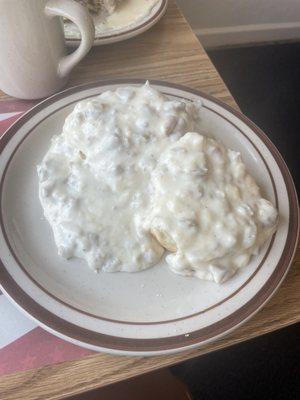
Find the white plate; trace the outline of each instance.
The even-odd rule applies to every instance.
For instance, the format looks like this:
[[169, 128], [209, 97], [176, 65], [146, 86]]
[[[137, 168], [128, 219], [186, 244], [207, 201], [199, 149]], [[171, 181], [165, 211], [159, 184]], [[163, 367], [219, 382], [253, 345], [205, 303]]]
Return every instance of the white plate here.
[[77, 260], [66, 261], [57, 256], [57, 251], [49, 224], [45, 221], [38, 197], [38, 183], [36, 167], [49, 147], [51, 137], [61, 131], [66, 116], [78, 101], [122, 85], [139, 84], [143, 81], [115, 81], [94, 83], [69, 89], [51, 97], [30, 110], [9, 129], [1, 140], [0, 176], [1, 224], [0, 238], [1, 250], [0, 282], [2, 290], [11, 298], [13, 302], [49, 331], [69, 341], [92, 349], [122, 354], [141, 354], [145, 355], [170, 353], [202, 345], [227, 333], [238, 326], [259, 310], [279, 286], [291, 263], [297, 243], [299, 216], [295, 189], [287, 167], [273, 144], [255, 125], [244, 116], [215, 99], [193, 90], [162, 82], [151, 82], [154, 86], [168, 95], [182, 97], [190, 100], [201, 99], [203, 103], [202, 120], [207, 132], [231, 148], [240, 151], [247, 166], [263, 189], [263, 194], [278, 206], [281, 221], [277, 231], [258, 256], [253, 258], [251, 264], [223, 285], [191, 278], [186, 278], [173, 274], [164, 264], [136, 274], [116, 273], [95, 273], [88, 269], [85, 263]]
[[[114, 29], [100, 33], [96, 33], [94, 43], [95, 46], [103, 45], [118, 42], [129, 39], [138, 35], [146, 31], [156, 24], [162, 17], [165, 13], [167, 9], [168, 4], [168, 0], [158, 0], [157, 4], [153, 8], [149, 14], [143, 18], [135, 21], [123, 28], [119, 29]], [[75, 34], [69, 34], [65, 31], [66, 39], [66, 44], [70, 46], [78, 46], [81, 39]], [[95, 25], [96, 31], [98, 22], [95, 19]], [[65, 22], [65, 26], [71, 23], [69, 22]]]

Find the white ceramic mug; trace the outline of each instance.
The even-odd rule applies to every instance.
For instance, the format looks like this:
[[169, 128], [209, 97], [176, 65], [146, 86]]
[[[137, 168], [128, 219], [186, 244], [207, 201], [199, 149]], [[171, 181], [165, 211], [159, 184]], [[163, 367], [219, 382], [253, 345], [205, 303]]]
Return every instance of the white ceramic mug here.
[[[85, 56], [92, 46], [95, 32], [92, 19], [85, 8], [72, 0], [0, 0], [0, 89], [12, 96], [24, 99], [35, 99], [48, 96], [61, 89], [65, 84], [72, 68]], [[66, 17], [79, 26], [82, 38], [80, 46], [72, 54], [67, 55], [65, 43], [62, 18]]]

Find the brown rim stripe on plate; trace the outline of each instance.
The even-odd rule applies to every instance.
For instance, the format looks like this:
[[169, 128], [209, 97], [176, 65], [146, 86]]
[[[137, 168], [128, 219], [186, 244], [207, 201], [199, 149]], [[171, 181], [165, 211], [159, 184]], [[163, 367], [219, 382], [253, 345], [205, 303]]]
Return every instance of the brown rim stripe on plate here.
[[[158, 81], [152, 81], [152, 83], [177, 89], [201, 96], [221, 106], [240, 119], [253, 130], [256, 135], [266, 144], [275, 159], [282, 174], [288, 191], [290, 214], [288, 233], [284, 249], [280, 259], [274, 271], [268, 280], [255, 296], [239, 309], [227, 317], [205, 328], [190, 333], [188, 338], [183, 335], [156, 339], [132, 339], [109, 336], [81, 328], [58, 317], [45, 309], [29, 297], [13, 280], [1, 262], [0, 276], [3, 289], [13, 298], [20, 307], [51, 330], [57, 332], [67, 338], [102, 348], [136, 352], [169, 350], [197, 344], [225, 333], [229, 331], [246, 320], [266, 302], [274, 292], [286, 274], [294, 256], [298, 237], [299, 223], [299, 211], [296, 191], [290, 174], [279, 152], [267, 136], [253, 123], [247, 117], [218, 100], [201, 92], [180, 86]], [[116, 80], [88, 84], [66, 90], [46, 100], [27, 113], [9, 129], [4, 136], [4, 140], [0, 139], [0, 145], [2, 149], [15, 133], [11, 130], [20, 126], [33, 115], [41, 109], [66, 95], [102, 85], [117, 84], [140, 84], [145, 80]]]
[[[2, 212], [0, 208], [0, 223], [5, 239], [7, 245], [17, 264], [29, 279], [46, 294], [61, 304], [82, 314], [99, 320], [128, 325], [158, 325], [181, 321], [197, 316], [213, 309], [227, 301], [233, 297], [248, 285], [261, 268], [270, 252], [272, 248], [276, 234], [274, 234], [266, 252], [261, 262], [248, 279], [238, 288], [224, 299], [209, 307], [203, 310], [198, 311], [190, 315], [169, 320], [148, 322], [143, 321], [137, 322], [117, 320], [104, 317], [90, 313], [78, 308], [55, 296], [34, 278], [30, 275], [26, 268], [15, 253], [9, 241], [3, 221]], [[30, 129], [15, 148], [6, 164], [0, 184], [0, 205], [2, 200], [2, 194], [5, 177], [11, 161], [21, 145], [36, 127], [49, 117], [67, 106], [69, 106], [77, 102], [77, 100], [73, 100], [61, 107], [48, 114]], [[264, 158], [258, 148], [244, 132], [228, 119], [224, 117], [220, 114], [207, 106], [203, 105], [203, 108], [206, 108], [220, 117], [224, 119], [233, 126], [248, 140], [258, 153], [266, 167], [273, 187], [276, 208], [278, 208], [278, 196], [274, 180], [270, 170]], [[174, 96], [183, 100], [190, 101], [187, 98], [180, 96]], [[94, 95], [80, 98], [83, 100], [96, 96]]]
[[[160, 6], [153, 16], [142, 23], [128, 30], [113, 34], [109, 35], [110, 34], [103, 36], [95, 36], [95, 42], [108, 39], [119, 37], [121, 37], [140, 30], [152, 23], [157, 17], [159, 17], [162, 12], [167, 10], [163, 10], [167, 7], [168, 0], [162, 0]], [[66, 42], [80, 42], [82, 38], [78, 38], [66, 37]]]

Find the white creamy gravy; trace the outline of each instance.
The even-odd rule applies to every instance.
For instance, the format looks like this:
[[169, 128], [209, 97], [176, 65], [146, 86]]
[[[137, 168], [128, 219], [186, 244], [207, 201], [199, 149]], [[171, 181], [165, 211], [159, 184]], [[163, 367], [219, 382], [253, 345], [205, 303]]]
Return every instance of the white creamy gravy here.
[[[131, 25], [148, 17], [154, 7], [158, 2], [158, 0], [123, 0], [112, 14], [105, 17], [101, 15], [93, 16], [95, 27], [95, 32], [96, 36], [114, 30], [118, 31], [123, 29]], [[65, 22], [65, 33], [67, 38], [76, 37], [80, 38], [80, 33], [77, 26], [70, 22]]]
[[172, 145], [161, 155], [158, 165], [152, 174], [152, 183], [154, 190], [151, 207], [145, 226], [163, 236], [174, 251], [165, 258], [173, 272], [185, 275], [193, 275], [202, 279], [213, 280], [219, 283], [224, 281], [234, 274], [236, 270], [247, 265], [252, 255], [257, 253], [260, 247], [272, 234], [276, 230], [277, 216], [277, 211], [271, 203], [261, 197], [259, 188], [253, 179], [248, 173], [239, 153], [228, 149], [214, 140], [196, 133], [187, 133], [178, 141]]
[[78, 257], [86, 260], [90, 267], [96, 270], [113, 271], [138, 271], [154, 265], [162, 256], [164, 249], [143, 226], [146, 211], [150, 206], [150, 179], [161, 153], [187, 131], [196, 130], [199, 125], [199, 105], [170, 99], [147, 85], [140, 87], [121, 87], [115, 91], [109, 91], [98, 96], [78, 103], [71, 114], [66, 119], [62, 134], [54, 137], [50, 148], [38, 168], [40, 198], [44, 213], [52, 228], [59, 254], [67, 258]]
[[67, 117], [61, 134], [53, 138], [51, 146], [38, 168], [40, 198], [44, 213], [52, 228], [59, 254], [66, 258], [78, 257], [85, 260], [93, 270], [136, 272], [152, 266], [160, 260], [166, 246], [171, 252], [165, 258], [172, 271], [184, 275], [193, 275], [199, 278], [222, 282], [234, 274], [237, 269], [244, 267], [275, 230], [277, 222], [277, 211], [270, 202], [262, 198], [258, 186], [248, 173], [239, 153], [228, 149], [214, 140], [194, 132], [201, 131], [200, 104], [170, 99], [147, 84], [142, 87], [122, 87], [78, 103], [71, 114]]

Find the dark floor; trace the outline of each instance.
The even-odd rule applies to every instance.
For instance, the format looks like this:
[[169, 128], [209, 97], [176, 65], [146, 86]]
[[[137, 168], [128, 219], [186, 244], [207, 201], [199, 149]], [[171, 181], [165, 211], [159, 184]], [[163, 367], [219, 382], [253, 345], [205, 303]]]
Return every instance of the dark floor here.
[[300, 324], [269, 334], [233, 347], [213, 353], [179, 365], [172, 368], [172, 372], [187, 384], [194, 400], [296, 400], [300, 398]]
[[260, 127], [270, 137], [285, 159], [291, 171], [298, 188], [298, 194], [300, 187], [300, 153], [299, 148], [300, 142], [299, 138], [300, 134], [300, 42], [296, 43], [238, 48], [210, 51], [209, 55], [242, 111]]
[[[285, 159], [291, 171], [299, 193], [300, 187], [300, 152], [298, 147], [300, 131], [300, 43], [292, 44], [274, 45], [210, 51], [209, 55], [234, 97], [243, 112], [265, 131], [278, 148]], [[195, 400], [257, 400], [295, 400], [300, 398], [300, 325], [296, 325], [272, 334], [267, 335], [240, 345], [202, 357], [198, 360], [188, 362], [173, 368], [173, 372], [187, 383]]]

